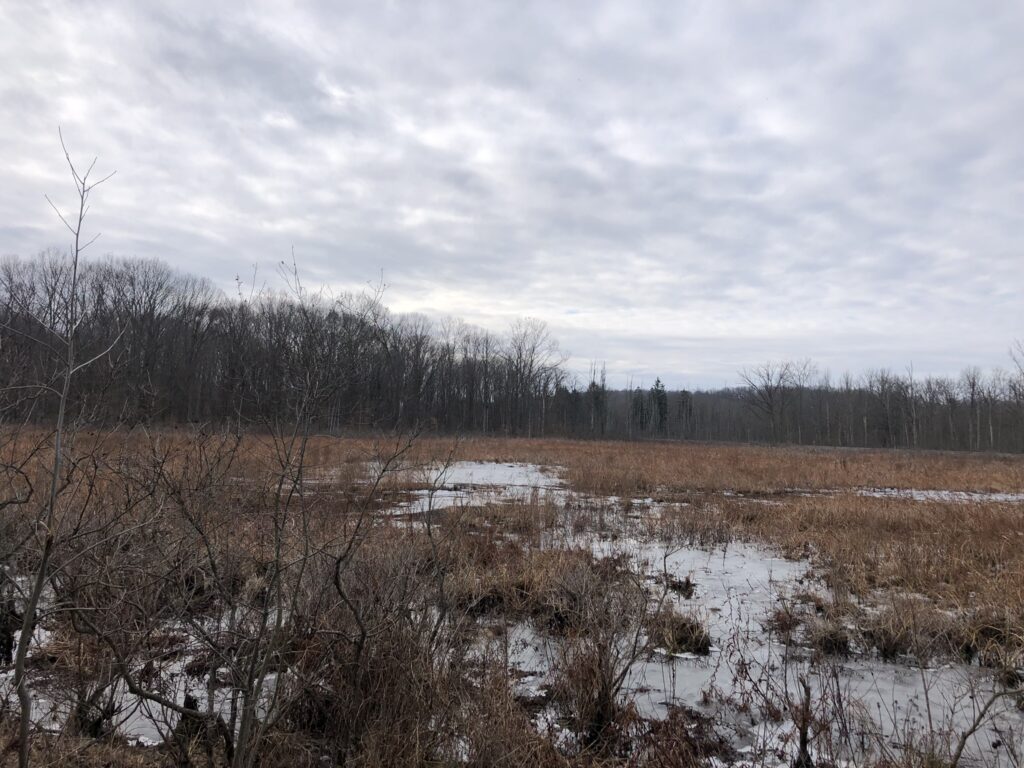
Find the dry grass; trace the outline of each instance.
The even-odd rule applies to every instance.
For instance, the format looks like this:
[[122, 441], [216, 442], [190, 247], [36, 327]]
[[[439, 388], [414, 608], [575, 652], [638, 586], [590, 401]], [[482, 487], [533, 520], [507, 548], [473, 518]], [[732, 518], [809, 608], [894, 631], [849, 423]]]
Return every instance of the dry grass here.
[[[530, 462], [560, 467], [572, 491], [621, 498], [621, 504], [587, 498], [564, 509], [542, 498], [431, 514], [432, 537], [420, 525], [424, 520], [370, 514], [361, 551], [349, 574], [351, 594], [382, 601], [366, 614], [377, 626], [356, 685], [350, 660], [336, 648], [339, 629], [352, 634], [352, 619], [321, 597], [331, 593], [329, 574], [314, 572], [316, 586], [301, 594], [309, 616], [321, 616], [316, 641], [288, 646], [289, 660], [328, 662], [336, 690], [364, 695], [357, 708], [343, 696], [297, 703], [293, 731], [268, 736], [265, 764], [315, 764], [296, 734], [320, 717], [325, 724], [319, 740], [336, 739], [336, 721], [364, 718], [351, 762], [370, 765], [400, 755], [415, 761], [450, 750], [450, 734], [410, 751], [395, 729], [418, 729], [426, 740], [438, 716], [448, 717], [464, 736], [472, 764], [522, 763], [540, 765], [568, 764], [569, 758], [536, 732], [503, 671], [468, 669], [459, 655], [489, 620], [528, 622], [563, 646], [555, 697], [595, 745], [608, 729], [639, 739], [635, 714], [610, 697], [608, 654], [644, 625], [652, 642], [676, 652], [706, 653], [711, 640], [699, 619], [669, 610], [645, 617], [639, 606], [659, 588], [685, 598], [694, 585], [663, 579], [659, 587], [642, 586], [627, 561], [595, 558], [589, 547], [552, 539], [554, 533], [609, 532], [627, 519], [646, 535], [711, 543], [735, 537], [768, 543], [795, 557], [810, 556], [832, 590], [828, 599], [811, 594], [781, 606], [769, 625], [781, 635], [799, 637], [826, 655], [844, 654], [854, 646], [872, 648], [884, 659], [954, 655], [979, 661], [1009, 675], [1024, 656], [1024, 519], [1020, 504], [931, 502], [857, 495], [857, 487], [880, 487], [1013, 492], [1024, 491], [1024, 457], [798, 449], [685, 444], [429, 438], [402, 453], [399, 466], [428, 466], [444, 459]], [[86, 492], [98, 521], [141, 498], [123, 524], [148, 509], [154, 524], [131, 533], [133, 546], [113, 553], [139, 583], [159, 585], [153, 605], [172, 606], [200, 614], [214, 594], [189, 526], [198, 524], [216, 553], [220, 590], [244, 608], [258, 605], [268, 563], [275, 557], [298, 561], [310, 541], [327, 551], [345, 541], [359, 516], [391, 505], [425, 482], [423, 474], [389, 473], [375, 496], [367, 497], [367, 466], [401, 447], [402, 441], [314, 437], [303, 456], [305, 483], [290, 484], [278, 442], [250, 434], [234, 445], [231, 438], [182, 430], [78, 435], [74, 449], [90, 482], [66, 492], [67, 510]], [[448, 637], [450, 662], [438, 661], [419, 626], [406, 625], [409, 616], [425, 617], [441, 591], [457, 626]], [[685, 761], [701, 750], [677, 733], [668, 752], [652, 741], [646, 754]], [[74, 658], [79, 648], [57, 632], [53, 647], [62, 665], [87, 674], [90, 661]], [[7, 456], [23, 455], [45, 435], [33, 432], [0, 446]], [[301, 527], [290, 522], [274, 545], [283, 498], [301, 512]], [[40, 502], [36, 499], [2, 521], [17, 532]], [[158, 550], [177, 581], [166, 582], [144, 555]], [[46, 468], [40, 460], [26, 466], [33, 485], [44, 487]], [[461, 708], [464, 698], [489, 715], [486, 729]], [[82, 594], [101, 602], [113, 584], [86, 586]], [[647, 497], [666, 502], [656, 514], [629, 500]], [[151, 480], [158, 489], [152, 500], [138, 494]], [[152, 762], [133, 751], [129, 765]], [[114, 744], [96, 746], [105, 759]]]
[[[458, 444], [455, 455], [463, 459], [546, 462], [562, 467], [572, 488], [582, 492], [691, 503], [665, 514], [650, 533], [682, 535], [701, 542], [736, 537], [773, 544], [795, 557], [808, 556], [822, 571], [833, 592], [832, 616], [813, 624], [812, 643], [830, 652], [844, 652], [851, 640], [835, 623], [840, 618], [863, 625], [862, 641], [885, 657], [958, 655], [1004, 669], [1024, 659], [1024, 517], [1019, 503], [945, 500], [928, 501], [858, 495], [856, 489], [877, 487], [1019, 493], [1024, 491], [1024, 457], [900, 451], [896, 452], [705, 445], [605, 443], [474, 439]], [[851, 597], [877, 608], [873, 611], [855, 610], [848, 604]], [[810, 495], [791, 493], [798, 488]]]
[[[420, 437], [403, 456], [405, 462], [424, 466], [442, 459], [536, 463], [563, 466], [573, 489], [594, 494], [631, 496], [690, 490], [771, 493], [793, 489], [832, 489], [878, 487], [1012, 492], [1024, 490], [1024, 457], [1016, 455], [913, 451], [898, 451], [663, 442], [578, 441], [558, 439]], [[354, 479], [361, 474], [361, 465], [405, 443], [406, 438], [312, 436], [304, 458], [310, 474], [324, 473], [335, 480]], [[102, 455], [113, 455], [123, 446], [139, 448], [154, 442], [170, 451], [195, 444], [198, 431], [190, 428], [170, 428], [160, 431], [81, 432], [78, 437], [83, 446], [97, 448]], [[252, 433], [243, 437], [240, 455], [251, 472], [269, 469], [277, 461], [270, 437]], [[12, 452], [17, 454], [47, 435], [43, 430], [22, 431]], [[214, 433], [206, 432], [206, 439], [217, 439]], [[7, 444], [0, 431], [0, 445]]]
[[[922, 501], [856, 495], [852, 489], [880, 487], [988, 492], [1024, 492], [1024, 457], [957, 453], [790, 448], [696, 444], [470, 438], [457, 441], [434, 438], [419, 442], [407, 458], [414, 463], [449, 455], [458, 460], [531, 462], [562, 467], [571, 489], [590, 494], [691, 501], [697, 512], [684, 510], [657, 525], [680, 524], [680, 531], [739, 536], [777, 544], [793, 555], [811, 554], [827, 570], [836, 587], [863, 596], [874, 590], [897, 590], [930, 596], [946, 608], [960, 610], [971, 604], [1024, 604], [1024, 518], [1017, 503]], [[310, 454], [325, 465], [356, 461], [374, 453], [371, 441], [349, 440], [321, 444]], [[552, 515], [530, 521], [524, 508], [493, 513], [537, 532], [550, 524]], [[806, 496], [789, 493], [794, 489], [823, 494]], [[740, 493], [746, 496], [723, 495], [723, 491]]]
[[808, 641], [812, 648], [826, 655], [832, 655], [846, 656], [850, 651], [850, 639], [848, 631], [842, 624], [828, 619], [816, 618], [808, 622]]
[[[90, 738], [71, 737], [53, 734], [43, 734], [35, 738], [30, 755], [31, 766], [53, 766], [81, 768], [173, 768], [175, 763], [165, 751], [151, 749], [132, 749], [120, 740], [100, 742]], [[6, 747], [17, 743], [17, 724], [13, 718], [0, 716], [0, 745]], [[0, 753], [0, 766], [12, 768], [18, 764], [16, 752], [11, 750]]]
[[[651, 525], [651, 534], [670, 533], [708, 541], [738, 537], [768, 542], [795, 556], [810, 555], [824, 570], [837, 595], [869, 596], [874, 592], [907, 592], [926, 596], [941, 608], [959, 613], [1024, 604], [1024, 519], [1019, 504], [935, 502], [861, 496], [849, 491], [862, 487], [1024, 492], [1024, 457], [926, 452], [780, 448], [728, 445], [477, 438], [423, 438], [402, 454], [399, 466], [428, 466], [440, 460], [522, 461], [562, 467], [571, 489], [589, 494], [691, 501], [691, 506], [669, 513]], [[184, 476], [220, 471], [233, 485], [223, 491], [221, 505], [232, 513], [225, 521], [236, 548], [266, 561], [266, 499], [275, 493], [281, 458], [269, 436], [249, 435], [243, 437], [228, 468], [216, 466], [214, 458], [230, 439], [181, 428], [160, 432], [108, 433], [88, 432], [78, 435], [78, 452], [92, 455], [104, 496], [104, 470], [135, 463], [144, 469], [158, 459], [167, 467], [189, 467]], [[358, 499], [367, 464], [405, 445], [400, 439], [322, 437], [311, 438], [304, 457], [307, 477], [315, 479], [302, 503], [312, 508], [312, 520], [329, 536], [338, 514]], [[493, 527], [536, 545], [558, 517], [552, 505], [521, 504], [477, 510], [451, 519], [450, 526], [477, 529]], [[423, 486], [422, 474], [388, 474], [375, 506], [390, 504], [408, 488]], [[34, 431], [3, 447], [8, 455], [23, 453], [45, 436]], [[578, 523], [581, 529], [600, 527], [589, 507]], [[37, 487], [43, 487], [45, 470], [37, 465], [29, 471]], [[1004, 639], [1024, 645], [1012, 630]], [[789, 494], [793, 488], [826, 495]]]
[[668, 605], [653, 616], [649, 624], [649, 631], [652, 641], [657, 645], [664, 648], [670, 653], [686, 653], [705, 656], [711, 652], [712, 638], [700, 618], [692, 614], [680, 613]]
[[791, 489], [825, 489], [871, 487], [997, 491], [1024, 491], [1024, 457], [982, 454], [752, 446], [690, 443], [545, 440], [469, 438], [458, 441], [437, 439], [423, 441], [418, 448], [429, 456], [451, 448], [458, 459], [490, 461], [522, 461], [563, 466], [568, 470], [567, 478], [576, 490], [602, 495], [638, 496], [685, 490], [756, 492], [769, 493]]

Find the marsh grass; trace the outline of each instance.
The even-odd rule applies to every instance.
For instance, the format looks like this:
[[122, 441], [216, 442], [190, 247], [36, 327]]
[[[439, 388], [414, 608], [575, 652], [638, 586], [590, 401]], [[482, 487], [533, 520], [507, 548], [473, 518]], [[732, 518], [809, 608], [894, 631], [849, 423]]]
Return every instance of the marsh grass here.
[[[108, 646], [82, 634], [58, 601], [76, 599], [100, 617], [98, 628], [138, 655], [137, 666], [182, 652], [185, 641], [162, 622], [171, 616], [202, 626], [232, 610], [239, 617], [234, 633], [252, 644], [246, 622], [265, 614], [282, 582], [293, 589], [292, 606], [267, 665], [297, 674], [273, 726], [259, 737], [260, 766], [319, 765], [322, 757], [352, 764], [588, 765], [703, 760], [714, 738], [691, 741], [678, 714], [662, 727], [643, 722], [623, 691], [623, 672], [654, 643], [674, 653], [706, 653], [712, 642], [705, 623], [686, 610], [668, 608], [665, 595], [685, 601], [695, 585], [685, 579], [654, 578], [627, 555], [598, 556], [592, 542], [632, 537], [668, 544], [715, 545], [737, 539], [765, 543], [794, 558], [808, 558], [825, 585], [793, 594], [766, 620], [773, 633], [833, 657], [861, 649], [893, 662], [951, 657], [986, 665], [1006, 686], [1015, 685], [1024, 649], [1024, 519], [1018, 504], [860, 496], [863, 486], [1017, 492], [1024, 488], [1024, 460], [1015, 457], [668, 444], [432, 438], [415, 443], [368, 489], [374, 466], [394, 455], [397, 443], [369, 438], [311, 437], [301, 474], [282, 473], [274, 442], [259, 435], [169, 431], [79, 434], [85, 483], [67, 489], [67, 508], [88, 504], [92, 521], [117, 521], [122, 538], [83, 543], [59, 559], [58, 599], [45, 621], [51, 641], [33, 657], [63, 679], [72, 700], [88, 698], [113, 657]], [[560, 504], [539, 494], [506, 503], [455, 507], [407, 516], [390, 514], [396, 503], [430, 486], [433, 469], [449, 460], [526, 461], [559, 468], [571, 494]], [[580, 748], [569, 749], [538, 729], [500, 653], [480, 651], [486, 633], [525, 622], [554, 646], [551, 699]], [[92, 739], [70, 731], [41, 735], [35, 746], [76, 765], [168, 765], [171, 752], [131, 749], [100, 727]], [[247, 645], [193, 632], [190, 642], [205, 649], [199, 676], [249, 663]], [[331, 556], [355, 536], [360, 544], [340, 581], [341, 597], [331, 580]], [[5, 539], [18, 540], [31, 516], [20, 510], [1, 519]], [[28, 465], [26, 478], [44, 484], [45, 466]], [[11, 567], [32, 569], [24, 554]]]
[[652, 616], [649, 622], [648, 629], [651, 642], [655, 645], [664, 648], [669, 654], [690, 654], [706, 656], [711, 652], [712, 638], [703, 621], [696, 614], [680, 612], [670, 605], [665, 605], [662, 609]]

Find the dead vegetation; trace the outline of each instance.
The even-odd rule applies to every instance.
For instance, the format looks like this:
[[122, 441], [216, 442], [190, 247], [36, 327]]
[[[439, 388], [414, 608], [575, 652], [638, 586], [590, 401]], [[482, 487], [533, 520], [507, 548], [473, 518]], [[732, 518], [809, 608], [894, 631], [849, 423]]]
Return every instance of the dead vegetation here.
[[[859, 485], [1020, 491], [1021, 464], [1008, 458], [773, 450], [757, 448], [486, 440], [409, 442], [315, 437], [289, 443], [288, 435], [137, 431], [78, 434], [62, 488], [60, 534], [39, 625], [48, 633], [29, 653], [30, 678], [68, 713], [56, 730], [33, 730], [32, 755], [44, 748], [66, 764], [185, 765], [581, 764], [695, 765], [731, 754], [714, 727], [679, 709], [663, 723], [647, 723], [633, 704], [628, 671], [656, 647], [673, 654], [707, 655], [718, 640], [689, 605], [701, 588], [689, 575], [647, 570], [623, 553], [597, 554], [589, 542], [627, 535], [710, 544], [739, 538], [767, 542], [816, 565], [826, 588], [794, 594], [765, 619], [774, 635], [833, 659], [864, 652], [893, 663], [955, 657], [988, 667], [1007, 690], [1018, 685], [1024, 639], [1024, 523], [1015, 504], [941, 502], [859, 496]], [[453, 458], [545, 461], [563, 468], [571, 490], [560, 505], [537, 495], [513, 502], [390, 515], [385, 510], [431, 483], [431, 467]], [[517, 692], [518, 676], [508, 665], [507, 632], [514, 627], [530, 628], [554, 659], [549, 683], [533, 700]], [[131, 701], [146, 701], [167, 719], [161, 747], [129, 746], [118, 733]], [[4, 542], [29, 538], [30, 498], [3, 511]], [[4, 551], [7, 573], [31, 573], [38, 563], [31, 546]], [[28, 461], [17, 470], [26, 488], [46, 482], [46, 466]], [[8, 456], [26, 452], [42, 437], [23, 432], [3, 445]], [[0, 712], [5, 744], [17, 746], [15, 711]], [[615, 493], [623, 503], [573, 498], [576, 492]], [[20, 600], [10, 578], [5, 592]]]
[[669, 606], [665, 606], [651, 618], [649, 629], [650, 636], [653, 642], [671, 654], [692, 654], [705, 656], [711, 652], [712, 638], [701, 619], [695, 615], [681, 613]]

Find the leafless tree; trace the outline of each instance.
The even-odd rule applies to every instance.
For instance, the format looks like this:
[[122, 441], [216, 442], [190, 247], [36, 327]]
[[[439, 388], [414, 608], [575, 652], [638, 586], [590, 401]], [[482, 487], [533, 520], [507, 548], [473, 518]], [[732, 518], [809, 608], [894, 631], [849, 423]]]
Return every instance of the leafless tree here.
[[[34, 573], [22, 594], [21, 607], [22, 621], [14, 663], [14, 685], [21, 707], [18, 746], [19, 766], [28, 767], [32, 718], [32, 701], [26, 678], [26, 665], [43, 595], [52, 577], [51, 560], [62, 539], [62, 533], [68, 517], [82, 512], [62, 503], [67, 491], [75, 492], [77, 466], [66, 467], [69, 450], [73, 450], [74, 426], [69, 424], [73, 377], [109, 354], [119, 335], [110, 346], [87, 358], [80, 357], [77, 344], [83, 309], [79, 282], [81, 254], [99, 235], [86, 239], [84, 225], [92, 192], [114, 173], [97, 179], [93, 176], [96, 159], [81, 174], [72, 160], [61, 134], [61, 146], [76, 189], [76, 206], [67, 215], [46, 198], [73, 238], [67, 259], [54, 264], [52, 287], [46, 315], [34, 317], [42, 330], [39, 339], [54, 357], [54, 374], [50, 379], [36, 384], [39, 390], [48, 393], [57, 400], [57, 412], [49, 454], [48, 492], [35, 520], [31, 538], [25, 545], [32, 547]], [[72, 524], [72, 531], [78, 533], [79, 526]]]
[[747, 402], [752, 409], [762, 414], [769, 422], [771, 441], [776, 442], [784, 438], [783, 430], [786, 410], [789, 405], [789, 389], [794, 385], [794, 368], [792, 363], [770, 361], [740, 372], [740, 378], [748, 389]]

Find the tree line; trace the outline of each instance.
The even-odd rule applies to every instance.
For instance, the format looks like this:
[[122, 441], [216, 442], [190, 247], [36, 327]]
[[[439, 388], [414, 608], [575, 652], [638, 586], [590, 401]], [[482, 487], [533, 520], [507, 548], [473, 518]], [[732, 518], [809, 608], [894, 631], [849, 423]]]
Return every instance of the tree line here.
[[380, 292], [332, 297], [305, 289], [294, 270], [285, 271], [287, 289], [223, 295], [209, 280], [182, 273], [156, 260], [112, 259], [82, 263], [74, 278], [71, 260], [52, 250], [30, 259], [11, 257], [0, 260], [0, 386], [3, 412], [8, 419], [55, 419], [54, 376], [68, 329], [63, 327], [68, 286], [76, 279], [76, 342], [80, 359], [98, 361], [75, 373], [72, 410], [96, 421], [138, 423], [226, 422], [268, 423], [299, 411], [324, 430], [426, 428], [518, 435], [549, 434], [549, 406], [568, 380], [562, 353], [542, 322], [527, 319], [514, 322], [506, 334], [492, 334], [455, 321], [432, 322], [421, 316], [393, 316], [380, 302]]
[[51, 250], [30, 258], [7, 257], [0, 262], [0, 406], [5, 421], [53, 421], [57, 415], [54, 394], [68, 330], [63, 302], [72, 281], [76, 295], [75, 336], [79, 360], [89, 363], [76, 372], [70, 397], [73, 412], [90, 421], [159, 424], [196, 422], [270, 424], [298, 411], [324, 431], [420, 428], [504, 435], [682, 439], [1024, 452], [1024, 356], [1015, 355], [1011, 369], [988, 372], [969, 367], [957, 378], [880, 371], [833, 380], [810, 362], [768, 362], [740, 372], [740, 386], [712, 391], [668, 390], [658, 378], [651, 387], [610, 389], [603, 368], [593, 365], [587, 377], [574, 376], [565, 366], [566, 356], [543, 323], [528, 319], [516, 321], [505, 334], [495, 334], [460, 322], [389, 313], [379, 291], [335, 297], [305, 289], [293, 268], [282, 269], [286, 289], [223, 293], [207, 279], [184, 273], [156, 260], [112, 258], [82, 263], [72, 275], [72, 260]]
[[659, 379], [652, 387], [607, 393], [606, 434], [617, 437], [776, 443], [849, 447], [1024, 452], [1024, 356], [1017, 349], [1010, 369], [985, 372], [976, 367], [965, 368], [959, 376], [916, 376], [911, 369], [898, 374], [885, 369], [871, 371], [858, 378], [846, 373], [836, 380], [809, 361], [768, 362], [740, 372], [740, 386], [709, 391], [666, 391]]

